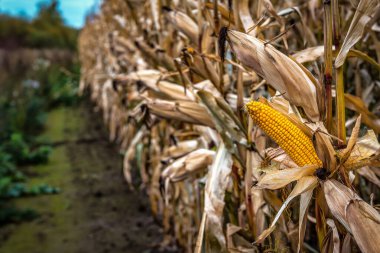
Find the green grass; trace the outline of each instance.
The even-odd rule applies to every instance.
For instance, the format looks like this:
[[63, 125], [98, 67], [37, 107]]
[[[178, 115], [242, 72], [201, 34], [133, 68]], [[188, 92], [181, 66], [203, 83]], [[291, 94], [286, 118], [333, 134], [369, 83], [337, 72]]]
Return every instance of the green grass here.
[[[76, 171], [72, 169], [67, 150], [68, 146], [61, 145], [54, 148], [50, 156], [48, 164], [36, 165], [29, 169], [37, 173], [35, 177], [30, 177], [27, 183], [30, 186], [45, 183], [53, 185], [62, 189], [62, 193], [55, 195], [40, 195], [32, 198], [28, 197], [19, 198], [14, 200], [14, 204], [20, 209], [27, 208], [31, 208], [41, 215], [40, 219], [35, 220], [31, 222], [27, 222], [17, 225], [17, 229], [12, 232], [12, 236], [0, 248], [0, 252], [61, 252], [57, 245], [62, 245], [62, 239], [61, 235], [65, 235], [65, 240], [71, 241], [78, 237], [75, 221], [79, 222], [81, 218], [81, 214], [78, 208], [71, 208], [73, 203], [73, 197], [76, 193], [76, 188], [72, 186], [74, 177]], [[79, 127], [83, 124], [82, 119], [75, 110], [75, 108], [59, 108], [50, 112], [47, 119], [48, 124], [45, 132], [38, 138], [47, 139], [54, 142], [75, 140], [77, 138], [74, 134]], [[47, 216], [53, 216], [45, 222]], [[70, 252], [70, 248], [65, 248], [66, 252]], [[46, 237], [50, 238], [47, 240], [43, 239]]]

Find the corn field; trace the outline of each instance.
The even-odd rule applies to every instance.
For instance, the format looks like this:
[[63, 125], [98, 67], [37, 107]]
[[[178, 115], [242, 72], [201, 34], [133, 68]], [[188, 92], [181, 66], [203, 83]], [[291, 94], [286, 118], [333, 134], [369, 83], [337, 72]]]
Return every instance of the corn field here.
[[325, 1], [225, 0], [149, 0], [104, 0], [99, 14], [89, 17], [79, 39], [81, 70], [81, 92], [88, 91], [96, 109], [101, 111], [104, 122], [108, 127], [110, 140], [119, 144], [124, 157], [123, 174], [131, 189], [146, 191], [149, 197], [152, 215], [163, 227], [164, 239], [161, 245], [162, 249], [178, 246], [186, 252], [380, 252], [379, 188], [380, 184], [380, 145], [378, 141], [380, 129], [380, 6], [379, 0]]

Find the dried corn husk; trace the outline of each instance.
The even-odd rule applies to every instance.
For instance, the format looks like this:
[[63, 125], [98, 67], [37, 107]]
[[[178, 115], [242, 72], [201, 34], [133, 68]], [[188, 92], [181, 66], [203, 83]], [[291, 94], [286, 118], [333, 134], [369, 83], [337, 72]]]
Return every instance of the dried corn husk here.
[[323, 184], [323, 188], [327, 202], [331, 211], [334, 216], [354, 237], [360, 249], [364, 252], [376, 252], [380, 251], [380, 244], [374, 243], [380, 239], [380, 235], [378, 232], [380, 228], [380, 215], [375, 209], [366, 203], [356, 194], [351, 190], [335, 180], [328, 180]]
[[278, 51], [272, 46], [268, 44], [266, 45], [260, 40], [253, 37], [237, 31], [229, 30], [228, 33], [228, 41], [237, 57], [243, 64], [252, 69], [259, 75], [265, 79], [288, 100], [295, 105], [302, 107], [309, 118], [314, 121], [319, 121], [319, 111], [317, 103], [317, 93], [315, 84], [316, 80], [311, 80], [309, 75], [304, 72], [295, 62], [285, 55]]

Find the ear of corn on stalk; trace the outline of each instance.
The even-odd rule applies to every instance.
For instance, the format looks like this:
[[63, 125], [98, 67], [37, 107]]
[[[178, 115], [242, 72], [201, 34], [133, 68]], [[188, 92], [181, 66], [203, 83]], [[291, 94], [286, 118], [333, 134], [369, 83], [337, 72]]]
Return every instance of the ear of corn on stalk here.
[[[131, 185], [132, 169], [139, 170], [143, 187], [147, 190], [153, 215], [161, 220], [165, 237], [160, 247], [182, 247], [184, 252], [257, 252], [288, 248], [290, 253], [306, 250], [302, 244], [304, 240], [318, 252], [324, 249], [310, 239], [317, 238], [320, 246], [334, 241], [335, 233], [325, 233], [330, 229], [322, 212], [326, 211], [343, 224], [338, 231], [340, 238], [351, 234], [363, 252], [380, 252], [379, 245], [370, 242], [379, 241], [380, 234], [376, 232], [380, 223], [376, 210], [370, 207], [362, 213], [362, 205], [353, 204], [360, 198], [347, 191], [347, 187], [333, 182], [331, 178], [344, 179], [349, 188], [357, 187], [357, 180], [348, 184], [344, 174], [359, 168], [356, 174], [379, 186], [376, 174], [380, 162], [377, 119], [362, 100], [362, 82], [355, 82], [356, 97], [345, 93], [346, 108], [363, 114], [363, 122], [375, 131], [357, 140], [351, 133], [350, 144], [344, 151], [334, 149], [332, 142], [334, 132], [329, 133], [324, 125], [326, 97], [322, 85], [323, 74], [299, 63], [321, 64], [324, 48], [320, 35], [323, 26], [316, 16], [322, 14], [320, 6], [309, 6], [296, 11], [301, 18], [295, 18], [291, 4], [298, 5], [303, 1], [277, 1], [274, 7], [267, 1], [168, 1], [104, 0], [99, 15], [89, 18], [79, 40], [81, 67], [81, 90], [90, 87], [91, 97], [102, 110], [111, 135], [125, 153], [124, 162], [124, 175]], [[281, 94], [281, 102], [277, 96], [274, 108], [255, 102], [249, 103], [251, 95], [269, 95], [265, 88], [269, 85]], [[284, 217], [285, 222], [272, 238], [265, 240], [274, 230], [283, 212], [298, 195], [299, 211]], [[267, 135], [261, 136], [262, 130], [247, 137], [252, 128], [252, 122], [247, 123], [237, 108], [246, 103], [251, 116]], [[288, 30], [283, 42], [292, 46], [287, 50], [282, 49], [273, 36], [282, 32], [289, 21], [302, 24]], [[285, 114], [290, 105], [302, 108], [301, 115], [310, 121], [307, 126]], [[356, 13], [355, 23], [367, 23], [373, 11], [358, 7]], [[312, 229], [305, 229], [310, 205], [317, 211], [316, 224], [310, 224]], [[264, 151], [274, 164], [262, 165], [264, 174], [254, 169], [261, 161], [260, 156]], [[332, 176], [319, 182], [317, 172], [323, 160], [323, 166]], [[356, 69], [359, 77], [364, 64], [357, 65], [355, 61], [345, 61], [349, 72]], [[273, 139], [281, 146], [271, 153], [266, 147], [267, 136]], [[287, 186], [294, 181], [294, 188], [282, 202], [285, 191], [275, 191]], [[268, 207], [274, 206], [277, 212], [269, 227], [265, 229], [268, 219], [275, 210], [268, 212]], [[322, 46], [308, 49], [301, 42], [299, 34], [303, 34], [308, 44]], [[373, 50], [367, 56], [350, 54], [372, 63]], [[341, 4], [338, 9], [353, 13], [352, 6]], [[255, 141], [257, 152], [247, 148], [247, 141]], [[362, 37], [361, 33], [347, 33], [349, 42], [356, 36]], [[312, 30], [302, 22], [304, 13], [307, 21], [314, 25]], [[370, 199], [366, 183], [360, 192]], [[221, 57], [228, 55], [223, 64], [216, 55], [219, 48]], [[311, 141], [311, 132], [318, 130], [315, 143]], [[216, 32], [223, 26], [228, 26], [217, 39]], [[364, 48], [374, 41], [373, 36], [359, 48]], [[342, 27], [349, 27], [347, 20], [336, 18], [344, 23]], [[287, 53], [305, 49], [291, 57]], [[343, 252], [349, 251], [350, 246], [341, 246]], [[378, 2], [379, 0], [364, 0], [360, 3]], [[347, 215], [341, 216], [340, 210], [347, 210]], [[371, 84], [367, 91], [377, 88]], [[263, 245], [252, 245], [253, 240]]]
[[255, 123], [270, 137], [291, 157], [298, 166], [315, 165], [322, 167], [322, 162], [318, 157], [311, 141], [300, 129], [284, 116], [269, 106], [268, 106], [263, 103], [255, 101], [252, 101], [246, 104], [247, 111]]

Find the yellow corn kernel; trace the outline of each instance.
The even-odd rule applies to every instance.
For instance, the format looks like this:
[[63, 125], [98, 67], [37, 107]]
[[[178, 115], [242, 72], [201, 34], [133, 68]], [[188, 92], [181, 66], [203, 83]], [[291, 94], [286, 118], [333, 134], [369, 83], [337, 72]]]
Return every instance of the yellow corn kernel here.
[[246, 108], [249, 114], [255, 123], [272, 139], [289, 155], [298, 166], [315, 165], [322, 167], [322, 162], [318, 157], [312, 143], [311, 139], [306, 136], [301, 130], [283, 115], [264, 103], [252, 101], [246, 104]]

